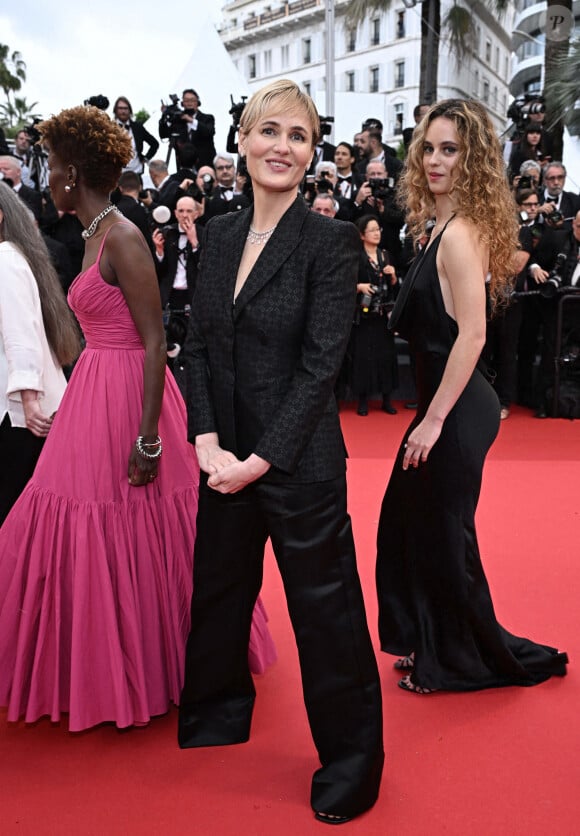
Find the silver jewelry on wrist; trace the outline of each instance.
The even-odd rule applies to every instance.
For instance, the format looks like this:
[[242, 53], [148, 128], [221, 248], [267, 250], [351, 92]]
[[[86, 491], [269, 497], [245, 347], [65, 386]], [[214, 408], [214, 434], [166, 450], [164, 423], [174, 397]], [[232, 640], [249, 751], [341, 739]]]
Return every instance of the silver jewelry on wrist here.
[[156, 460], [162, 455], [162, 442], [160, 436], [157, 435], [155, 442], [146, 443], [143, 436], [138, 436], [135, 443], [136, 449], [139, 455], [148, 460]]

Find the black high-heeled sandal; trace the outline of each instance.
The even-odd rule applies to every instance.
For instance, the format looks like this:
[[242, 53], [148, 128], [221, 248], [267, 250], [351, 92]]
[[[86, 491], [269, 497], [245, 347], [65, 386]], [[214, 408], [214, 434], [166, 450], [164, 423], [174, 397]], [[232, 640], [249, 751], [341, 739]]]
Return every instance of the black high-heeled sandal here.
[[425, 688], [415, 684], [411, 681], [410, 676], [406, 676], [398, 682], [398, 687], [408, 692], [417, 694], [422, 695], [428, 695], [436, 692], [438, 689], [431, 689]]
[[393, 668], [398, 671], [410, 671], [414, 670], [414, 652], [406, 656], [399, 659], [393, 663]]

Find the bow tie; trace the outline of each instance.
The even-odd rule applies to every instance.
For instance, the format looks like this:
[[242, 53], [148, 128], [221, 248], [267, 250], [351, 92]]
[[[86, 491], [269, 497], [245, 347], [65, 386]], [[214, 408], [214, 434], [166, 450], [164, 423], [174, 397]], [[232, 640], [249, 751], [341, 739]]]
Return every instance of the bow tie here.
[[127, 129], [125, 130], [130, 130], [130, 125], [131, 124], [127, 123], [118, 122], [118, 125], [122, 128]]
[[338, 181], [339, 183], [346, 182], [351, 183], [352, 181], [352, 175], [344, 176], [338, 175]]
[[546, 202], [553, 203], [557, 203], [559, 198], [547, 196], [546, 198]]

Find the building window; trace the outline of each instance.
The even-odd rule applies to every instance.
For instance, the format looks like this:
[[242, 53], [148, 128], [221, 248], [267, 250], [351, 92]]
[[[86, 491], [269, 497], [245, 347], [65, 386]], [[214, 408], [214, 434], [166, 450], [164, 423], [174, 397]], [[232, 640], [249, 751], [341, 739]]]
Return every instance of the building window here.
[[350, 71], [345, 73], [345, 87], [347, 92], [355, 92], [355, 71]]
[[400, 104], [395, 104], [393, 109], [394, 115], [394, 133], [398, 135], [402, 134], [403, 129], [404, 117], [404, 103], [398, 103]]
[[376, 46], [380, 44], [380, 18], [376, 18], [371, 21], [370, 26], [371, 35], [370, 38], [370, 42], [371, 46]]
[[302, 84], [304, 91], [307, 95], [311, 96], [311, 82], [307, 81], [303, 81]]
[[349, 29], [346, 34], [346, 51], [350, 53], [356, 51], [356, 29]]
[[302, 64], [310, 64], [312, 60], [312, 43], [310, 38], [306, 38], [302, 40]]
[[479, 95], [479, 71], [475, 69], [473, 77], [473, 95], [477, 98]]
[[257, 57], [254, 53], [248, 56], [248, 75], [250, 79], [255, 79], [257, 75]]
[[369, 71], [369, 92], [373, 93], [379, 91], [379, 67], [371, 67]]
[[485, 59], [486, 63], [490, 64], [491, 62], [491, 53], [492, 47], [490, 39], [486, 40], [485, 49]]
[[509, 64], [509, 59], [507, 55], [504, 58], [504, 78], [506, 79], [508, 78]]
[[273, 50], [269, 49], [264, 52], [264, 72], [269, 74], [272, 70], [272, 51]]
[[406, 37], [405, 18], [405, 11], [401, 11], [397, 13], [396, 32], [396, 38], [400, 39]]
[[481, 29], [479, 25], [476, 25], [475, 32], [475, 50], [474, 50], [477, 55], [479, 55], [480, 50], [481, 46]]
[[405, 83], [405, 61], [399, 61], [395, 63], [395, 71], [394, 84], [395, 88], [399, 88], [404, 87]]
[[490, 90], [489, 83], [486, 79], [483, 82], [483, 89], [482, 98], [483, 102], [488, 103], [489, 103], [489, 96]]
[[495, 51], [495, 58], [494, 67], [496, 71], [499, 71], [500, 57], [500, 50], [498, 46], [496, 46]]
[[283, 45], [281, 48], [281, 67], [286, 69], [289, 65], [289, 45]]

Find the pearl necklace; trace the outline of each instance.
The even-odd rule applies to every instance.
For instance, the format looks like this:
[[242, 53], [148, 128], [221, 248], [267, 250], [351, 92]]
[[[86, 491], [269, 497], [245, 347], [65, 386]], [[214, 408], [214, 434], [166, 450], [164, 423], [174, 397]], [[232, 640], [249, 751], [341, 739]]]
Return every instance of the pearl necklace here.
[[251, 227], [253, 226], [250, 225], [247, 237], [248, 244], [255, 244], [259, 245], [267, 242], [275, 230], [277, 225], [277, 224], [271, 228], [262, 232], [258, 232]]
[[81, 234], [84, 240], [88, 240], [95, 233], [100, 222], [108, 214], [113, 211], [118, 211], [115, 205], [110, 204], [97, 215], [85, 230], [83, 230]]

